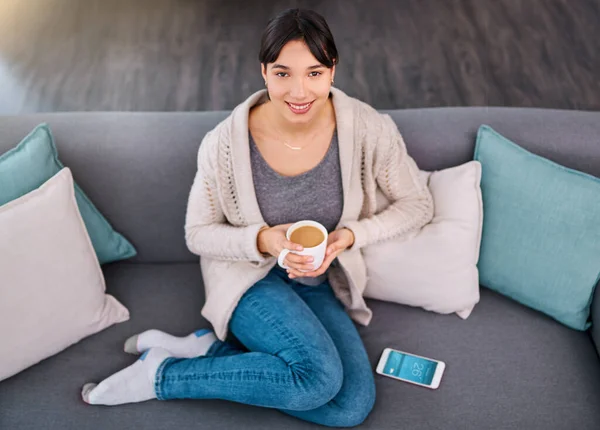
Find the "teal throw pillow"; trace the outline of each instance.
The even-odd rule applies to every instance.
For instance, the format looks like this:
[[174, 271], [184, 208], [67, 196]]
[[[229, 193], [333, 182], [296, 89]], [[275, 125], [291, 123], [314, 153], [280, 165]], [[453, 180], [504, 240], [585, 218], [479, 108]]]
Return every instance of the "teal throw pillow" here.
[[[45, 124], [40, 124], [14, 148], [0, 156], [0, 205], [16, 199], [38, 188], [60, 171], [64, 167], [58, 158], [58, 154], [49, 127]], [[79, 210], [83, 219], [100, 264], [126, 259], [136, 255], [136, 250], [123, 236], [116, 232], [79, 187], [75, 183], [75, 195]]]
[[600, 179], [560, 165], [526, 150], [501, 135], [487, 125], [479, 127], [474, 158], [482, 164], [481, 184], [484, 212], [481, 251], [478, 265], [481, 284], [541, 312], [574, 329], [584, 330], [589, 327], [590, 307], [594, 291], [600, 275]]

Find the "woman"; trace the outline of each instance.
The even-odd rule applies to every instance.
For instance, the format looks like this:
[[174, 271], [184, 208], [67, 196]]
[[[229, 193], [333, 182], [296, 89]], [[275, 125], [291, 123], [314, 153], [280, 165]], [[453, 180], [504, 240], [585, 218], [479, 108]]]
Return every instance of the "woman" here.
[[[366, 269], [361, 253], [361, 247], [422, 228], [433, 216], [433, 203], [427, 187], [417, 180], [418, 171], [393, 121], [365, 104], [332, 87], [339, 57], [327, 22], [315, 12], [295, 9], [286, 11], [270, 21], [264, 33], [259, 58], [266, 89], [254, 94], [234, 109], [231, 115], [206, 135], [198, 152], [198, 171], [190, 194], [185, 227], [188, 248], [200, 258], [207, 299], [201, 314], [210, 321], [215, 331], [202, 330], [181, 339], [153, 329], [126, 340], [125, 351], [144, 354], [136, 363], [98, 384], [86, 384], [81, 395], [90, 404], [119, 404], [153, 399], [222, 399], [276, 409], [301, 419], [328, 426], [354, 426], [360, 424], [372, 409], [376, 396], [372, 369], [361, 340], [352, 320], [367, 326], [372, 315], [362, 296], [366, 283]], [[275, 264], [282, 249], [301, 250], [301, 246], [288, 241], [284, 234], [291, 223], [304, 219], [317, 220], [330, 231], [325, 261], [316, 271], [300, 272], [309, 269], [310, 258], [291, 253], [286, 258], [287, 271]], [[391, 203], [386, 209], [377, 212], [375, 196], [379, 188]]]

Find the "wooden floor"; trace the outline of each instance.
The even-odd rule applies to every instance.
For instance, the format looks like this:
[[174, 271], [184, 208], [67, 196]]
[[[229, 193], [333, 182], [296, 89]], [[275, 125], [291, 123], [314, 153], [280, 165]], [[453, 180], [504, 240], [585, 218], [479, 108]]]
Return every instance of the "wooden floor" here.
[[270, 16], [285, 8], [295, 6], [315, 9], [325, 16], [332, 28], [341, 57], [335, 84], [343, 90], [379, 108], [399, 108], [488, 105], [600, 110], [600, 0], [331, 0], [327, 1], [207, 0], [0, 0], [0, 114], [47, 111], [115, 110], [164, 111], [230, 109], [263, 85], [257, 57], [261, 32]]

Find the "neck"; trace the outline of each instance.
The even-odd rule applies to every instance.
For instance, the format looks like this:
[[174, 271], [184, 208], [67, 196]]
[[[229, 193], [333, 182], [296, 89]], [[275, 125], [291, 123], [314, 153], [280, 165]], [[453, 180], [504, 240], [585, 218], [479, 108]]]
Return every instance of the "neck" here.
[[322, 129], [334, 116], [333, 104], [329, 98], [321, 113], [313, 118], [310, 122], [298, 124], [291, 123], [288, 121], [281, 115], [273, 110], [273, 104], [269, 101], [269, 116], [275, 125], [276, 129], [290, 137], [293, 138], [309, 134], [314, 131]]

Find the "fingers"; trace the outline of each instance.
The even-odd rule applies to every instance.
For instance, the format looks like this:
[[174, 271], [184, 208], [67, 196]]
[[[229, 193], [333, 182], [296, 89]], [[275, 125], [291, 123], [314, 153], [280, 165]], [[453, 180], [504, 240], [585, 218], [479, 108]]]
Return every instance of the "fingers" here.
[[292, 251], [294, 250], [297, 251], [302, 251], [303, 249], [304, 248], [300, 245], [292, 242], [286, 239], [283, 244], [283, 247], [288, 249]]
[[276, 249], [276, 256], [279, 256], [284, 249], [291, 251], [288, 255], [285, 260], [287, 261], [287, 259], [296, 254], [293, 254], [294, 251], [302, 251], [303, 247], [290, 241], [284, 239], [275, 249]]
[[[270, 239], [271, 245], [270, 249], [272, 250], [271, 255], [278, 257], [285, 248], [291, 251], [302, 251], [303, 247], [300, 245], [292, 242], [287, 239], [285, 235], [285, 230], [278, 231], [273, 229], [274, 236], [273, 234]], [[281, 225], [277, 227], [282, 227]]]
[[317, 270], [313, 271], [305, 272], [301, 272], [292, 268], [288, 269], [289, 277], [292, 279], [296, 277], [316, 277], [321, 275], [325, 273], [325, 272], [329, 267], [333, 261], [333, 260], [343, 251], [339, 250], [332, 253], [327, 257], [325, 259], [322, 264]]
[[328, 256], [333, 253], [339, 253], [346, 249], [347, 245], [346, 244], [343, 240], [338, 240], [334, 242], [330, 244], [329, 244], [326, 250], [326, 254], [324, 255]]
[[285, 264], [289, 267], [294, 269], [301, 270], [309, 271], [313, 269], [312, 261], [315, 260], [310, 256], [300, 255], [289, 253], [285, 259]]
[[292, 253], [291, 253], [287, 255], [286, 259], [291, 262], [297, 264], [306, 264], [311, 263], [315, 260], [312, 256], [308, 255], [300, 255]]
[[319, 276], [324, 273], [327, 269], [329, 265], [325, 261], [317, 270], [313, 271], [311, 266], [305, 271], [300, 271], [292, 268], [288, 269], [289, 277], [292, 279], [296, 277], [315, 277]]
[[315, 274], [322, 269], [321, 268], [325, 265], [325, 261], [317, 270], [313, 270], [313, 264], [307, 264], [302, 267], [295, 267], [291, 266], [287, 270], [291, 278], [298, 277], [314, 277], [319, 275]]
[[337, 245], [337, 242], [334, 242], [327, 247], [325, 256], [329, 256], [332, 253], [336, 251], [341, 248]]

